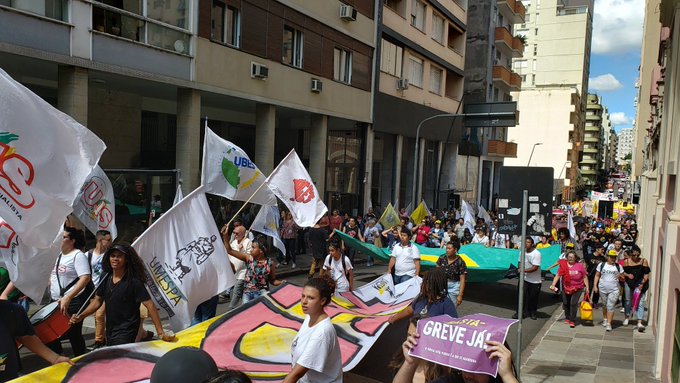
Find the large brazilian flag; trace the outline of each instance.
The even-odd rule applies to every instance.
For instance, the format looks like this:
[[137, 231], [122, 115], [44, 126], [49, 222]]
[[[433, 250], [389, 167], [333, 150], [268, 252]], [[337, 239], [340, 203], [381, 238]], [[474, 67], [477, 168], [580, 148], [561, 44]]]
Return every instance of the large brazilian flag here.
[[[467, 282], [495, 282], [505, 278], [506, 273], [511, 269], [511, 265], [516, 266], [519, 258], [519, 250], [488, 247], [478, 244], [463, 245], [458, 253], [465, 262], [468, 269]], [[367, 244], [336, 230], [335, 233], [349, 246], [365, 254], [369, 254], [385, 262], [389, 261], [391, 251], [386, 248], [380, 248], [371, 244]], [[421, 256], [421, 269], [425, 270], [436, 266], [437, 259], [446, 252], [442, 248], [430, 248], [414, 244], [419, 249]], [[539, 250], [542, 256], [541, 270], [545, 270], [557, 262], [561, 251], [557, 244], [550, 247]]]

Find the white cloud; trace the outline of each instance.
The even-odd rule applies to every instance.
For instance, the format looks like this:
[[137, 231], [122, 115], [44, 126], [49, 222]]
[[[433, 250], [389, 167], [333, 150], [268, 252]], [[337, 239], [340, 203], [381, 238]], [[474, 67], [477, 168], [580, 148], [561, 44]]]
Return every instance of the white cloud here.
[[610, 114], [610, 120], [612, 124], [612, 125], [617, 126], [626, 125], [630, 125], [632, 124], [632, 120], [630, 117], [626, 116], [624, 112], [615, 112]]
[[643, 21], [645, 10], [645, 4], [644, 0], [596, 0], [594, 8], [592, 51], [595, 54], [616, 54], [633, 51], [639, 51], [641, 47], [643, 28]]
[[609, 73], [603, 75], [597, 76], [589, 79], [589, 90], [594, 91], [609, 92], [618, 90], [624, 87], [619, 80], [615, 76]]

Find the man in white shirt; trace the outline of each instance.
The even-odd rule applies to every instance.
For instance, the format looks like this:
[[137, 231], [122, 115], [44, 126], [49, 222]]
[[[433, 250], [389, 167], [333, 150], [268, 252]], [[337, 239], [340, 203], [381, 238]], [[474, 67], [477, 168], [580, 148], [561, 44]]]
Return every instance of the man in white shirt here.
[[[236, 279], [236, 283], [231, 292], [231, 299], [229, 309], [237, 308], [241, 304], [242, 300], [246, 263], [237, 258], [230, 255], [229, 258], [233, 266]], [[233, 250], [241, 252], [250, 253], [252, 246], [252, 240], [246, 236], [246, 231], [245, 227], [241, 225], [234, 228], [233, 239], [230, 244], [230, 246]]]
[[395, 285], [406, 281], [419, 275], [420, 271], [420, 253], [416, 246], [411, 243], [410, 240], [411, 233], [408, 229], [402, 228], [400, 235], [400, 243], [395, 244], [392, 249], [389, 263], [387, 273], [391, 274], [394, 269], [394, 283]]
[[[536, 320], [537, 316], [538, 300], [540, 292], [542, 280], [541, 273], [541, 254], [534, 246], [534, 241], [531, 237], [527, 237], [525, 241], [525, 246], [526, 250], [525, 261], [523, 268], [524, 272], [524, 311], [523, 316], [526, 316], [527, 311], [532, 320]], [[514, 313], [513, 319], [518, 319], [518, 313]]]
[[[104, 230], [100, 230], [95, 234], [96, 242], [95, 248], [89, 250], [86, 254], [89, 261], [93, 285], [98, 286], [102, 272], [102, 266], [101, 264], [104, 253], [112, 246], [112, 237], [109, 231]], [[95, 343], [91, 350], [94, 350], [102, 347], [106, 345], [105, 332], [106, 321], [105, 318], [105, 304], [102, 304], [100, 308], [95, 313]]]

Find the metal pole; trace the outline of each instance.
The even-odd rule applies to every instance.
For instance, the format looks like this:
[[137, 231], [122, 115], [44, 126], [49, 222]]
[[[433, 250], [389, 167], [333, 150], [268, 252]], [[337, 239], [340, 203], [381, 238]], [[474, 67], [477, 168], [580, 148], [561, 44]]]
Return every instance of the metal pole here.
[[525, 268], [526, 248], [526, 240], [528, 197], [528, 190], [523, 190], [522, 215], [522, 223], [521, 228], [522, 240], [520, 248], [520, 258], [518, 266], [519, 272], [519, 294], [517, 315], [519, 320], [517, 334], [517, 349], [515, 352], [515, 365], [517, 372], [517, 377], [519, 381], [521, 378], [520, 371], [521, 367], [522, 335], [522, 324], [524, 309], [524, 281], [525, 277], [524, 272]]
[[536, 146], [541, 145], [543, 144], [541, 143], [535, 143], [532, 148], [532, 149], [527, 166], [530, 166], [530, 162], [531, 160]]

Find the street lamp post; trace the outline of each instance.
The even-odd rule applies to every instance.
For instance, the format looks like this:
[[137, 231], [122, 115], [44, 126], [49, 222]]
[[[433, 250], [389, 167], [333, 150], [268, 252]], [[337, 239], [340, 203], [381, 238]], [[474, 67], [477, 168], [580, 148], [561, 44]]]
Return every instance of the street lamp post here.
[[535, 143], [532, 148], [532, 149], [527, 166], [530, 166], [530, 162], [531, 160], [536, 146], [542, 145], [542, 143], [538, 142], [540, 143]]
[[489, 112], [485, 113], [473, 113], [451, 114], [438, 114], [424, 119], [418, 124], [416, 132], [414, 157], [413, 172], [412, 199], [412, 207], [415, 209], [417, 201], [416, 192], [417, 189], [418, 171], [419, 143], [419, 135], [421, 128], [425, 122], [440, 118], [457, 117], [496, 117], [500, 118], [508, 116], [509, 112]]

